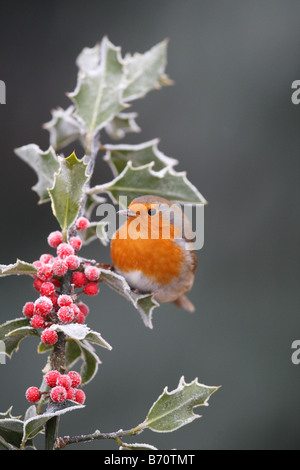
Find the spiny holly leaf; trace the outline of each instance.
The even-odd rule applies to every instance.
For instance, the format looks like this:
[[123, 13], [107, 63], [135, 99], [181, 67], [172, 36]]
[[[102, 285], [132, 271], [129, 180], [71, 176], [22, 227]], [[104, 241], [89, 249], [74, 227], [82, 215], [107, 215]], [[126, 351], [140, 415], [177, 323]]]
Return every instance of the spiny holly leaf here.
[[156, 195], [172, 201], [185, 202], [199, 204], [205, 204], [206, 202], [204, 198], [197, 189], [187, 178], [185, 172], [175, 172], [171, 167], [166, 167], [158, 172], [153, 171], [154, 162], [135, 168], [130, 160], [127, 165], [120, 175], [110, 182], [102, 185], [95, 186], [89, 190], [89, 194], [96, 194], [104, 192], [108, 192], [111, 196], [114, 202], [118, 203], [119, 196], [127, 196], [128, 206], [133, 199], [139, 196], [146, 195]]
[[167, 85], [172, 83], [165, 74], [165, 70], [167, 58], [167, 49], [168, 41], [164, 40], [143, 54], [136, 53], [132, 56], [128, 54], [124, 59], [125, 65], [125, 74], [127, 81], [124, 96], [125, 101], [130, 101], [142, 97], [151, 90], [160, 88], [162, 84]]
[[86, 245], [97, 239], [101, 241], [104, 246], [107, 246], [109, 243], [109, 238], [106, 230], [108, 223], [109, 222], [91, 222], [88, 228], [83, 231], [82, 236], [82, 240], [84, 245]]
[[83, 160], [78, 160], [75, 154], [73, 152], [67, 159], [59, 157], [60, 170], [55, 175], [54, 183], [53, 187], [49, 190], [52, 204], [52, 210], [60, 225], [64, 236], [65, 237], [70, 226], [75, 222], [80, 208], [84, 193], [83, 190], [88, 178], [86, 173], [87, 167]]
[[43, 125], [43, 128], [49, 131], [50, 137], [50, 144], [53, 148], [57, 150], [62, 148], [77, 140], [81, 140], [84, 144], [84, 136], [81, 135], [81, 128], [80, 124], [73, 115], [74, 111], [74, 106], [70, 106], [65, 110], [59, 107], [51, 112], [52, 116], [51, 120]]
[[0, 420], [0, 443], [3, 447], [8, 448], [19, 448], [21, 444], [22, 440], [23, 430], [23, 421], [15, 418], [5, 418]]
[[24, 161], [37, 173], [38, 181], [32, 188], [39, 195], [39, 204], [49, 200], [48, 188], [52, 187], [55, 172], [59, 170], [59, 161], [53, 148], [51, 147], [46, 151], [42, 151], [36, 144], [29, 144], [16, 149], [15, 150], [16, 155], [20, 157]]
[[219, 388], [217, 387], [209, 387], [198, 383], [198, 380], [196, 379], [190, 383], [186, 383], [183, 376], [181, 378], [178, 387], [170, 393], [166, 387], [163, 392], [157, 400], [152, 406], [144, 422], [140, 427], [147, 428], [157, 432], [171, 432], [191, 422], [195, 419], [200, 417], [200, 415], [194, 413], [192, 408], [199, 406], [207, 406], [209, 397]]
[[103, 159], [110, 165], [114, 176], [118, 176], [124, 170], [128, 162], [131, 161], [133, 167], [139, 167], [154, 162], [152, 169], [154, 171], [159, 171], [167, 167], [172, 167], [178, 163], [178, 161], [172, 158], [168, 157], [158, 150], [157, 146], [159, 141], [158, 139], [154, 139], [154, 140], [137, 145], [106, 145], [105, 148], [107, 151]]
[[20, 342], [29, 335], [38, 335], [37, 331], [30, 326], [30, 322], [28, 318], [23, 317], [8, 321], [0, 326], [0, 340], [4, 342], [5, 348], [5, 354], [10, 357], [14, 351], [18, 350]]
[[88, 67], [80, 67], [76, 89], [69, 96], [75, 104], [76, 108], [75, 114], [82, 122], [88, 134], [87, 139], [89, 146], [93, 136], [121, 111], [126, 105], [122, 100], [122, 95], [124, 84], [123, 64], [120, 54], [120, 48], [115, 46], [105, 37], [101, 43], [99, 54], [99, 63], [96, 63], [92, 70]]
[[145, 325], [150, 328], [153, 328], [152, 323], [152, 313], [154, 308], [159, 306], [158, 302], [155, 301], [152, 294], [138, 294], [132, 291], [130, 287], [124, 277], [116, 273], [106, 269], [100, 268], [101, 274], [101, 279], [110, 287], [131, 302], [136, 309], [138, 310]]
[[22, 261], [18, 259], [17, 259], [16, 263], [8, 265], [0, 265], [0, 277], [2, 277], [10, 275], [19, 275], [26, 274], [31, 276], [36, 274], [37, 273], [37, 269], [33, 264]]
[[97, 332], [92, 330], [84, 324], [70, 324], [64, 325], [58, 324], [54, 324], [49, 328], [52, 330], [61, 331], [69, 338], [77, 340], [87, 340], [91, 342], [99, 345], [109, 350], [113, 349], [112, 348], [107, 341], [102, 338], [101, 334]]
[[141, 131], [140, 127], [136, 123], [135, 118], [137, 117], [137, 113], [120, 113], [104, 127], [107, 133], [111, 138], [116, 140], [121, 139], [128, 133], [132, 132], [137, 133]]

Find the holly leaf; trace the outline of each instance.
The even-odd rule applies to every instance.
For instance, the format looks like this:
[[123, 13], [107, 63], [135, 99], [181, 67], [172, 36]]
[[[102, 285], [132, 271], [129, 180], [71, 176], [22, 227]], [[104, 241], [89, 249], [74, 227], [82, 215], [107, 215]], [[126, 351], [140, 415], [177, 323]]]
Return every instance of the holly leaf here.
[[82, 136], [80, 123], [76, 119], [73, 114], [74, 112], [74, 106], [70, 106], [65, 110], [59, 107], [51, 112], [52, 116], [51, 120], [43, 125], [43, 128], [49, 132], [50, 136], [50, 144], [53, 148], [57, 150], [62, 148], [77, 140], [81, 140], [84, 145], [84, 136]]
[[109, 222], [91, 222], [88, 228], [83, 231], [82, 236], [82, 240], [84, 245], [87, 245], [98, 238], [105, 247], [109, 244], [109, 238], [106, 230], [108, 223]]
[[159, 306], [158, 302], [154, 299], [152, 294], [138, 294], [132, 291], [130, 287], [124, 277], [112, 271], [100, 268], [101, 274], [101, 279], [111, 288], [117, 292], [131, 302], [136, 309], [138, 310], [145, 325], [146, 326], [152, 329], [153, 328], [152, 321], [152, 313], [154, 309]]
[[157, 172], [167, 167], [172, 167], [178, 163], [178, 161], [165, 155], [159, 151], [157, 146], [159, 141], [158, 139], [154, 139], [154, 140], [137, 145], [106, 145], [105, 148], [107, 152], [103, 158], [108, 163], [112, 170], [114, 176], [118, 176], [126, 167], [126, 166], [130, 160], [133, 167], [140, 167], [153, 162], [152, 170]]
[[22, 440], [23, 430], [23, 421], [19, 419], [13, 418], [4, 418], [0, 420], [0, 443], [3, 447], [11, 449], [14, 448], [19, 448], [21, 444]]
[[168, 41], [164, 40], [153, 47], [144, 54], [136, 53], [132, 56], [128, 54], [124, 60], [125, 75], [127, 81], [123, 96], [125, 101], [131, 101], [142, 97], [153, 89], [159, 89], [163, 84], [168, 85], [172, 83], [170, 79], [165, 75], [165, 71], [167, 59], [167, 51]]
[[120, 196], [126, 196], [128, 205], [132, 200], [139, 196], [146, 195], [156, 195], [172, 201], [200, 204], [205, 204], [206, 200], [192, 183], [186, 178], [186, 172], [175, 172], [171, 167], [166, 167], [158, 172], [153, 171], [154, 161], [144, 166], [134, 167], [131, 161], [129, 161], [123, 171], [113, 180], [105, 184], [95, 186], [88, 191], [91, 194], [98, 194], [107, 191], [115, 203], [122, 203], [119, 200]]
[[29, 144], [16, 149], [15, 150], [16, 155], [20, 157], [24, 161], [36, 172], [39, 181], [31, 188], [39, 195], [39, 203], [49, 201], [49, 197], [48, 188], [52, 187], [55, 172], [59, 170], [59, 163], [58, 158], [53, 148], [50, 145], [49, 150], [43, 151], [35, 144]]
[[69, 228], [76, 220], [84, 194], [83, 190], [88, 178], [86, 171], [87, 167], [83, 160], [78, 160], [74, 152], [67, 159], [59, 157], [60, 170], [55, 175], [53, 187], [49, 190], [52, 206], [53, 213], [57, 219], [61, 227], [64, 237], [65, 237]]
[[91, 144], [92, 137], [120, 112], [124, 108], [127, 106], [122, 99], [122, 94], [124, 86], [124, 82], [123, 65], [119, 47], [114, 46], [105, 36], [101, 43], [99, 51], [99, 61], [93, 59], [93, 67], [87, 66], [81, 57], [77, 62], [81, 63], [76, 89], [69, 95], [76, 107], [75, 115], [82, 123], [87, 133], [87, 146]]
[[11, 358], [13, 352], [18, 350], [20, 342], [26, 337], [30, 335], [38, 335], [37, 330], [31, 328], [29, 319], [24, 317], [8, 321], [0, 326], [0, 341], [3, 341], [5, 346], [5, 351], [3, 351], [7, 356]]
[[133, 113], [121, 113], [116, 116], [105, 126], [105, 130], [111, 138], [116, 140], [124, 138], [127, 133], [137, 133], [141, 131], [140, 127], [136, 124], [135, 118], [137, 117], [137, 113], [131, 112]]
[[193, 408], [199, 406], [208, 406], [208, 400], [210, 397], [219, 387], [211, 387], [199, 384], [197, 379], [189, 383], [185, 382], [184, 377], [181, 377], [178, 387], [169, 393], [166, 386], [163, 392], [157, 400], [152, 406], [144, 422], [138, 427], [147, 428], [157, 432], [171, 432], [191, 422], [195, 419], [200, 417], [200, 415], [194, 413]]
[[80, 373], [82, 380], [81, 384], [84, 385], [91, 381], [97, 373], [99, 364], [102, 364], [99, 358], [96, 354], [93, 347], [89, 343], [81, 341], [78, 344], [81, 350], [82, 355], [83, 363], [80, 370]]
[[59, 331], [61, 331], [69, 338], [80, 341], [83, 340], [87, 340], [91, 342], [99, 345], [109, 350], [113, 349], [108, 342], [103, 339], [100, 333], [92, 330], [84, 324], [71, 323], [66, 325], [56, 324], [51, 325], [48, 329]]
[[32, 276], [36, 274], [37, 273], [37, 269], [33, 264], [22, 261], [18, 259], [17, 259], [16, 263], [8, 265], [0, 265], [0, 277], [2, 277], [10, 275], [20, 275], [24, 274]]

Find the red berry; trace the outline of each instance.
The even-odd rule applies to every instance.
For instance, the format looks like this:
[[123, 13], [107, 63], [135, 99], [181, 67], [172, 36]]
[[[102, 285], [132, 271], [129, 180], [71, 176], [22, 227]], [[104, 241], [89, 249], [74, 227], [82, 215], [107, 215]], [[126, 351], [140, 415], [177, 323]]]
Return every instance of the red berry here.
[[54, 279], [51, 279], [51, 281], [55, 287], [59, 288], [61, 287], [61, 283], [60, 280], [56, 279], [52, 278]]
[[63, 240], [62, 233], [58, 231], [54, 231], [56, 232], [51, 232], [48, 237], [48, 243], [52, 248], [56, 248], [61, 244]]
[[80, 249], [82, 245], [82, 240], [78, 237], [73, 237], [71, 238], [70, 239], [70, 243], [71, 245], [74, 249], [76, 251], [80, 250]]
[[78, 372], [74, 371], [69, 371], [67, 375], [69, 376], [72, 382], [71, 386], [75, 388], [79, 386], [81, 383], [81, 376]]
[[84, 217], [80, 217], [77, 221], [76, 226], [77, 230], [84, 230], [88, 227], [90, 223], [88, 219]]
[[40, 261], [44, 264], [48, 264], [52, 263], [54, 258], [53, 255], [49, 254], [42, 254], [40, 257]]
[[68, 271], [68, 267], [65, 261], [61, 259], [57, 258], [58, 259], [55, 259], [52, 266], [53, 272], [53, 274], [60, 277], [64, 275]]
[[63, 294], [58, 297], [58, 305], [61, 307], [65, 306], [69, 306], [72, 305], [73, 301], [72, 297], [69, 295]]
[[67, 397], [67, 392], [65, 388], [61, 386], [56, 386], [51, 390], [50, 395], [51, 399], [55, 402], [64, 402]]
[[75, 318], [76, 322], [76, 323], [80, 324], [84, 324], [85, 322], [85, 317], [82, 312], [79, 311]]
[[31, 318], [32, 318], [33, 314], [34, 314], [35, 306], [33, 302], [28, 302], [24, 305], [23, 309], [23, 313], [26, 317]]
[[60, 374], [57, 370], [50, 370], [44, 377], [44, 379], [46, 383], [49, 387], [53, 387], [56, 386], [57, 379], [59, 378]]
[[47, 297], [46, 296], [42, 296], [35, 301], [35, 312], [40, 315], [44, 317], [45, 316], [46, 317], [51, 311], [53, 307], [52, 301]]
[[75, 396], [75, 389], [72, 387], [70, 387], [67, 391], [67, 399], [70, 400], [74, 400]]
[[55, 287], [52, 282], [44, 282], [41, 287], [40, 290], [41, 295], [44, 296], [51, 297], [55, 292]]
[[74, 319], [74, 313], [73, 309], [69, 306], [64, 306], [59, 309], [57, 314], [59, 319], [62, 323], [69, 323], [73, 321]]
[[30, 323], [32, 327], [37, 329], [42, 328], [44, 327], [45, 323], [44, 319], [39, 315], [36, 315], [35, 313], [31, 319]]
[[33, 285], [34, 289], [38, 292], [40, 292], [40, 289], [43, 283], [43, 281], [37, 278], [33, 283]]
[[69, 269], [72, 270], [77, 270], [80, 265], [80, 259], [75, 255], [68, 255], [65, 260], [67, 264]]
[[53, 275], [53, 271], [51, 266], [43, 264], [42, 266], [38, 268], [37, 277], [41, 280], [45, 282], [50, 280], [51, 279]]
[[56, 343], [58, 339], [58, 336], [56, 331], [55, 330], [45, 329], [42, 334], [41, 336], [41, 340], [44, 344], [48, 345], [52, 345]]
[[87, 283], [87, 279], [84, 273], [80, 271], [77, 271], [72, 274], [72, 278], [71, 283], [75, 285], [75, 287], [79, 288], [85, 286]]
[[79, 309], [84, 316], [85, 317], [87, 316], [89, 312], [89, 308], [85, 303], [81, 302], [80, 301], [77, 305]]
[[87, 266], [84, 271], [86, 276], [88, 280], [94, 282], [99, 280], [100, 276], [100, 272], [99, 268], [98, 268], [94, 266]]
[[82, 389], [79, 389], [75, 390], [75, 395], [74, 399], [77, 403], [82, 404], [85, 402], [86, 398], [85, 394]]
[[54, 294], [49, 297], [52, 302], [53, 306], [57, 306], [58, 304], [58, 295], [56, 294]]
[[29, 387], [26, 392], [26, 399], [30, 402], [34, 403], [38, 401], [41, 397], [41, 395], [39, 390], [37, 387], [31, 386], [33, 387]]
[[98, 284], [94, 282], [91, 282], [87, 284], [84, 289], [84, 292], [86, 295], [93, 296], [98, 294], [99, 290]]
[[56, 385], [64, 387], [67, 391], [72, 385], [72, 381], [71, 378], [67, 375], [60, 375], [57, 379]]
[[67, 243], [61, 243], [57, 248], [57, 255], [61, 258], [66, 258], [67, 256], [75, 254], [74, 253], [74, 248], [70, 245]]

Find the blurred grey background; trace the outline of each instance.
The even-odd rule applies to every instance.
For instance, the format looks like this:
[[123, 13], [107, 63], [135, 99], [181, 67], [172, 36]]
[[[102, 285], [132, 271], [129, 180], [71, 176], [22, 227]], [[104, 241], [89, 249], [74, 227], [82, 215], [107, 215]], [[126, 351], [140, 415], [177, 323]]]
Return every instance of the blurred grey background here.
[[[205, 245], [197, 254], [199, 266], [195, 285], [189, 296], [197, 308], [193, 316], [169, 304], [155, 310], [152, 331], [145, 328], [138, 314], [131, 305], [104, 286], [99, 296], [90, 300], [89, 327], [99, 331], [113, 347], [112, 351], [98, 350], [102, 362], [95, 380], [86, 386], [87, 401], [85, 410], [67, 414], [61, 421], [60, 434], [90, 433], [98, 427], [104, 432], [133, 427], [143, 420], [149, 408], [165, 386], [174, 389], [183, 374], [188, 382], [197, 377], [203, 384], [223, 386], [212, 398], [208, 408], [197, 409], [204, 417], [171, 434], [157, 434], [146, 430], [137, 440], [165, 449], [299, 449], [300, 417], [300, 367], [291, 362], [292, 341], [300, 338], [299, 317], [299, 225], [298, 221], [300, 118], [300, 108], [291, 103], [292, 82], [300, 78], [300, 4], [298, 0], [227, 0], [126, 0], [27, 2], [13, 1], [1, 3], [0, 54], [0, 79], [6, 82], [8, 104], [0, 106], [1, 144], [0, 196], [1, 200], [0, 263], [7, 264], [19, 258], [32, 262], [49, 249], [46, 239], [49, 232], [58, 228], [49, 205], [37, 206], [37, 195], [30, 188], [37, 182], [34, 172], [14, 155], [13, 148], [35, 142], [44, 150], [49, 146], [48, 133], [40, 126], [50, 119], [50, 109], [71, 103], [65, 94], [75, 88], [77, 70], [74, 61], [84, 46], [91, 47], [105, 35], [125, 52], [143, 52], [164, 38], [169, 38], [168, 73], [176, 85], [152, 92], [144, 99], [133, 103], [132, 110], [139, 113], [140, 134], [127, 136], [126, 142], [136, 144], [159, 136], [161, 152], [181, 160], [177, 170], [184, 170], [210, 203], [205, 210]], [[0, 394], [1, 412], [13, 404], [13, 414], [22, 414], [28, 405], [23, 394], [29, 385], [39, 385], [46, 357], [35, 354], [38, 340], [24, 339], [18, 352], [0, 368]], [[0, 322], [18, 317], [25, 302], [36, 298], [30, 278], [8, 277], [1, 280]], [[85, 249], [85, 254], [104, 262], [110, 262], [109, 250], [96, 242]], [[99, 158], [95, 179], [99, 183], [112, 179], [110, 169]], [[101, 441], [72, 448], [85, 449], [116, 449], [115, 443]], [[80, 158], [83, 150], [78, 146], [76, 152]]]

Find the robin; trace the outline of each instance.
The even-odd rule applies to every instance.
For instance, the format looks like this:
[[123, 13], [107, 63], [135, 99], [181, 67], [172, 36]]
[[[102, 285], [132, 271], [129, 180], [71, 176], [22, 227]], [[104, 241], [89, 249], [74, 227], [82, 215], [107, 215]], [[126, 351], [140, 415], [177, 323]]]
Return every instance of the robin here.
[[193, 305], [184, 294], [192, 288], [197, 266], [197, 259], [191, 241], [191, 225], [179, 206], [163, 198], [156, 196], [147, 195], [136, 198], [130, 204], [127, 210], [118, 212], [127, 216], [127, 220], [114, 235], [111, 242], [111, 256], [115, 271], [124, 276], [131, 288], [141, 293], [153, 293], [156, 300], [161, 303], [170, 302], [191, 312], [195, 309]]

